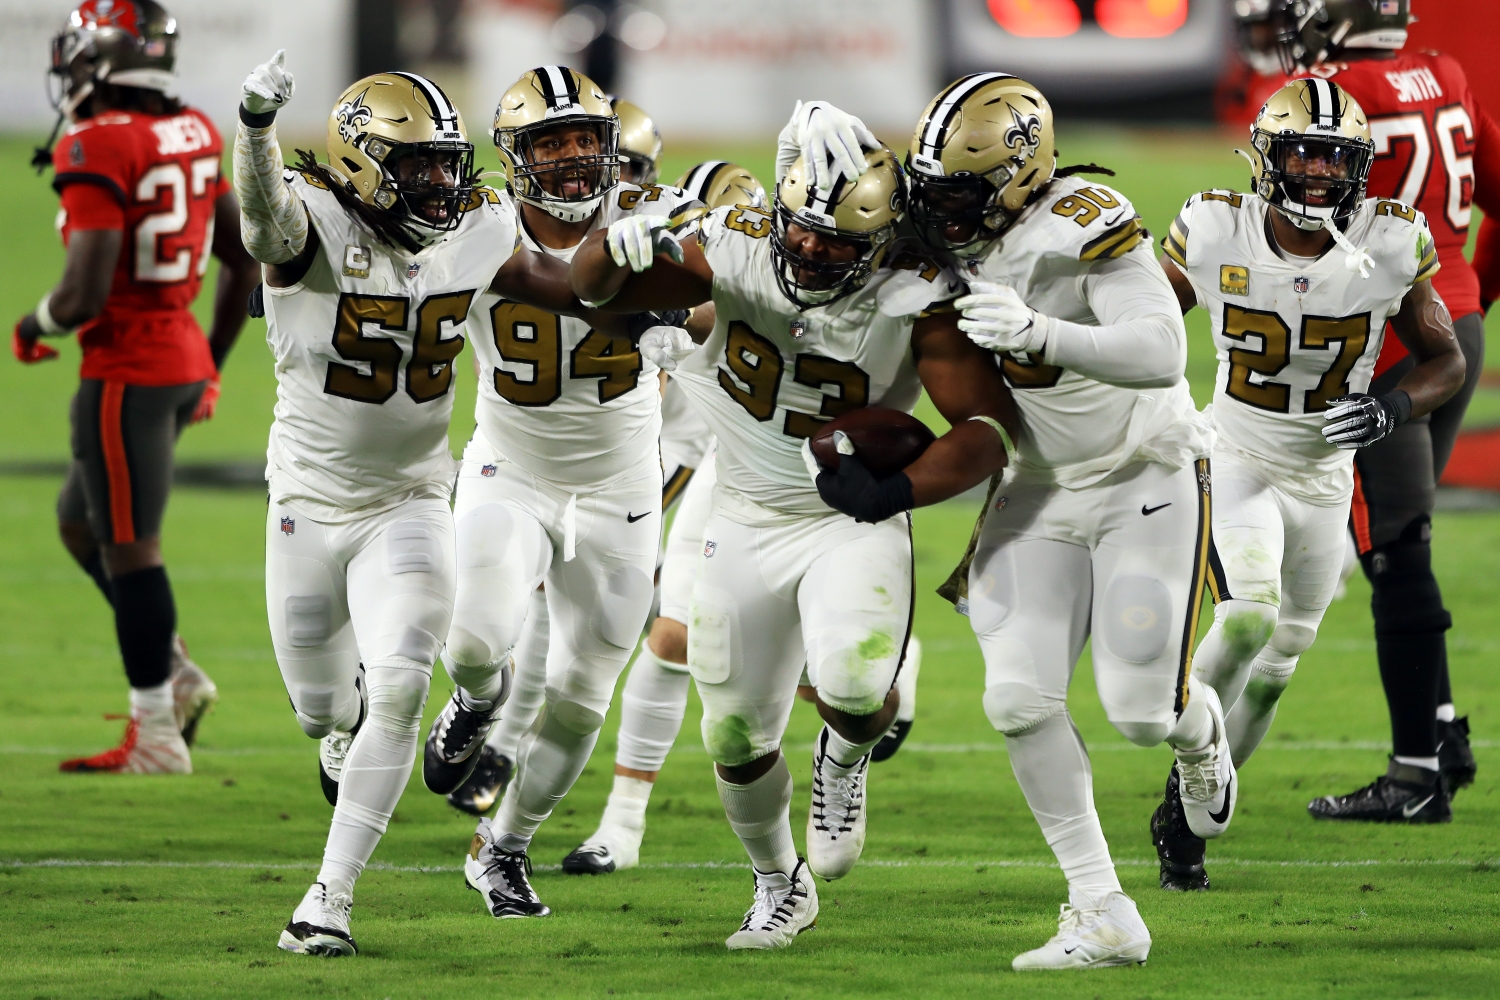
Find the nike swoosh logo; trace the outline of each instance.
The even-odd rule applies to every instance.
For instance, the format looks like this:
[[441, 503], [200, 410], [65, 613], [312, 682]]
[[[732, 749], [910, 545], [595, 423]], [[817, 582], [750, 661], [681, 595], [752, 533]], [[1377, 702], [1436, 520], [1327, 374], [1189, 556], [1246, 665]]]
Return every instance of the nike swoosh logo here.
[[634, 523], [647, 516], [651, 513], [649, 511], [640, 515], [634, 515], [627, 512], [627, 521], [630, 523]]
[[1065, 949], [1064, 953], [1069, 955], [1073, 953], [1073, 952], [1077, 950], [1078, 946], [1075, 946], [1072, 948]]
[[1149, 508], [1143, 504], [1141, 510], [1142, 516], [1148, 516], [1153, 513], [1166, 507], [1172, 504], [1169, 502], [1158, 506]]
[[1402, 809], [1403, 818], [1409, 819], [1422, 810], [1436, 795], [1430, 795], [1415, 804], [1409, 804]]
[[1209, 817], [1215, 825], [1222, 825], [1228, 820], [1231, 808], [1234, 778], [1232, 776], [1230, 781], [1226, 787], [1225, 791], [1223, 808], [1217, 813], [1210, 812]]

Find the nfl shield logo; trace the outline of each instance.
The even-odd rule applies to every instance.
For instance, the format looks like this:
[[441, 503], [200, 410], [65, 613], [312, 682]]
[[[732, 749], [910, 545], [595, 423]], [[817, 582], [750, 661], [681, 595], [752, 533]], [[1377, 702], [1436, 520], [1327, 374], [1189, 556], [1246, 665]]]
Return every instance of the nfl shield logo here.
[[1008, 502], [1008, 496], [1002, 496], [998, 497], [994, 505], [994, 509], [997, 511], [1004, 509]]
[[420, 270], [422, 264], [414, 261], [409, 263], [406, 272], [406, 274], [409, 279], [416, 277]]
[[288, 535], [294, 534], [295, 530], [295, 519], [291, 517], [282, 517], [280, 520], [280, 527], [283, 534]]
[[496, 475], [497, 467], [493, 464], [487, 464], [481, 467], [480, 474], [484, 477], [493, 477]]
[[1296, 276], [1293, 281], [1294, 292], [1298, 294], [1304, 294], [1308, 292], [1310, 286], [1310, 282], [1308, 278], [1304, 276]]
[[716, 552], [717, 542], [709, 540], [705, 542], [704, 549], [704, 558], [712, 558]]

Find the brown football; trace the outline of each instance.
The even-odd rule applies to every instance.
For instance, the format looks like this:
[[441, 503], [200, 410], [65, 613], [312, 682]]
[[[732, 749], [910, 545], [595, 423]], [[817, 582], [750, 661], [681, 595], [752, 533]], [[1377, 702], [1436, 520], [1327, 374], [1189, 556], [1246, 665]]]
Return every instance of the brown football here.
[[834, 437], [836, 432], [843, 432], [854, 446], [855, 453], [877, 479], [886, 477], [905, 468], [917, 459], [935, 439], [934, 434], [919, 420], [905, 412], [880, 406], [871, 405], [852, 410], [826, 423], [811, 439], [811, 449], [820, 467], [827, 471], [837, 471], [841, 457], [836, 448]]

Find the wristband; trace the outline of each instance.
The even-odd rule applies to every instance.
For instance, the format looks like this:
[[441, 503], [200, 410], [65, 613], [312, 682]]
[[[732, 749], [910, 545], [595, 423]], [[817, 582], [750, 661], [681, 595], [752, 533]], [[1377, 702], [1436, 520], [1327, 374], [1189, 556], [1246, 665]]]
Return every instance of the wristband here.
[[1382, 404], [1390, 411], [1393, 418], [1393, 429], [1402, 425], [1410, 419], [1412, 404], [1409, 394], [1405, 390], [1395, 389], [1379, 398]]
[[273, 124], [277, 113], [275, 109], [260, 113], [251, 112], [242, 103], [238, 110], [240, 121], [247, 126], [253, 128], [267, 128]]
[[49, 300], [53, 292], [49, 291], [43, 295], [34, 313], [39, 327], [45, 335], [54, 336], [68, 336], [77, 330], [77, 324], [73, 327], [65, 327], [56, 321], [50, 312]]
[[1017, 451], [1010, 436], [1003, 426], [996, 419], [986, 416], [976, 416], [968, 419], [978, 421], [992, 427], [1001, 438], [1007, 457], [1007, 465], [1014, 464], [1017, 455]]

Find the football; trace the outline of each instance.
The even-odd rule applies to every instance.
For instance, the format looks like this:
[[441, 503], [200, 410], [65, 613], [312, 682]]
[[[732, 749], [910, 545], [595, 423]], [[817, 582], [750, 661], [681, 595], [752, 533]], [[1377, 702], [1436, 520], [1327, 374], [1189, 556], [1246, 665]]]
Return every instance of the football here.
[[841, 432], [848, 437], [860, 459], [878, 480], [903, 469], [917, 459], [935, 439], [935, 435], [921, 421], [907, 413], [886, 407], [871, 405], [852, 410], [828, 422], [811, 438], [811, 449], [821, 469], [837, 472], [841, 456], [836, 446], [835, 434]]

